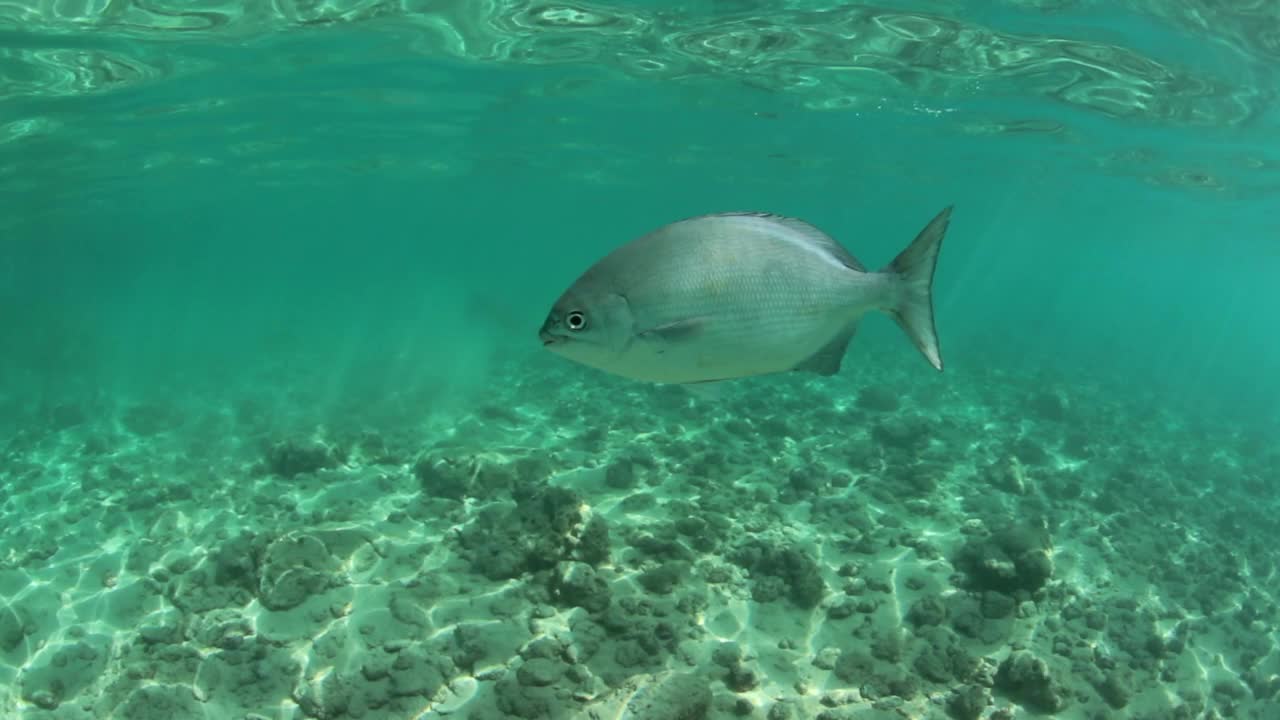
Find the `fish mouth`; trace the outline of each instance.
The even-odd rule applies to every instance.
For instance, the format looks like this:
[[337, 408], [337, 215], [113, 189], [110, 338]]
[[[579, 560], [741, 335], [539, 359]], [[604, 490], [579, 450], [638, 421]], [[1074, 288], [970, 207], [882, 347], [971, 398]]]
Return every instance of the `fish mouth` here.
[[562, 342], [567, 339], [544, 331], [539, 333], [539, 337], [544, 347], [554, 345]]

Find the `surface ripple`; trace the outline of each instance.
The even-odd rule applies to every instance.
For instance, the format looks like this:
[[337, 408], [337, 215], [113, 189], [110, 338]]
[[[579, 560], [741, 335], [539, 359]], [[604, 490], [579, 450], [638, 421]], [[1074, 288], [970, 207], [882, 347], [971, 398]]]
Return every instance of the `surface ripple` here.
[[[1063, 23], [1073, 36], [1021, 33], [952, 16], [853, 3], [812, 11], [778, 3], [726, 3], [726, 11], [708, 17], [681, 10], [628, 9], [612, 4], [496, 0], [439, 2], [367, 0], [277, 0], [267, 3], [145, 1], [97, 2], [11, 2], [0, 3], [0, 26], [41, 38], [43, 47], [7, 51], [0, 67], [0, 99], [33, 95], [55, 96], [110, 90], [184, 71], [182, 61], [159, 69], [147, 60], [153, 43], [167, 43], [165, 56], [190, 54], [171, 41], [196, 37], [219, 40], [322, 32], [339, 25], [360, 26], [414, 39], [412, 51], [474, 62], [540, 65], [571, 63], [606, 64], [622, 72], [643, 77], [711, 78], [800, 95], [811, 109], [840, 109], [868, 103], [911, 111], [916, 104], [895, 102], [895, 96], [966, 97], [1022, 93], [1105, 115], [1193, 126], [1232, 126], [1255, 116], [1272, 94], [1261, 91], [1247, 72], [1228, 79], [1197, 68], [1213, 66], [1178, 53], [1157, 56], [1123, 44], [1114, 32], [1090, 31], [1087, 15], [1065, 3], [1021, 2], [1020, 14], [1081, 12], [1080, 23]], [[1214, 3], [1186, 0], [1152, 5], [1145, 11], [1197, 38], [1207, 34], [1231, 43], [1243, 58], [1275, 59], [1280, 31], [1265, 2]], [[136, 40], [127, 50], [75, 50], [86, 42], [108, 42], [124, 37]], [[415, 27], [419, 33], [394, 32]]]

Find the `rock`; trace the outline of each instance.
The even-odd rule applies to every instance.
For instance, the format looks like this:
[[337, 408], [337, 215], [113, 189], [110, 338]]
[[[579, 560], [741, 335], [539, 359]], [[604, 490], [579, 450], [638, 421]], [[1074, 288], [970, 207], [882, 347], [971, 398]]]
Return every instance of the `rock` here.
[[852, 686], [859, 686], [872, 677], [874, 666], [874, 662], [871, 657], [861, 652], [847, 650], [842, 652], [833, 669], [833, 673], [846, 684]]
[[813, 658], [812, 663], [815, 667], [825, 670], [832, 670], [841, 657], [841, 652], [839, 648], [832, 646], [827, 646], [818, 651]]
[[563, 654], [565, 647], [559, 639], [549, 636], [541, 636], [535, 638], [520, 649], [519, 654], [524, 660], [531, 660], [537, 658], [555, 659]]
[[611, 593], [608, 582], [596, 572], [592, 566], [584, 562], [562, 561], [557, 566], [551, 577], [550, 588], [552, 597], [558, 604], [580, 607], [591, 613], [599, 613], [610, 605]]
[[341, 563], [331, 555], [323, 542], [313, 535], [305, 534], [290, 534], [277, 539], [267, 547], [262, 564], [259, 592], [259, 597], [264, 607], [275, 611], [291, 609], [301, 604], [310, 597], [346, 583], [339, 571]]
[[1049, 554], [1050, 544], [1047, 532], [1042, 529], [1029, 526], [1014, 526], [989, 538], [973, 538], [962, 547], [955, 558], [955, 563], [966, 575], [969, 587], [977, 591], [993, 590], [1008, 594], [1033, 593], [1042, 588], [1052, 575], [1053, 567]]
[[712, 662], [722, 667], [731, 668], [737, 665], [740, 661], [742, 657], [742, 653], [741, 648], [737, 642], [733, 641], [723, 641], [717, 645], [712, 654]]
[[205, 720], [206, 716], [203, 708], [190, 687], [179, 685], [162, 685], [148, 684], [133, 691], [116, 711], [118, 717], [134, 720]]
[[891, 412], [897, 410], [900, 404], [897, 394], [884, 387], [876, 386], [866, 386], [859, 391], [856, 402], [857, 406], [861, 408], [878, 412]]
[[1000, 665], [995, 676], [995, 687], [1017, 702], [1038, 712], [1049, 713], [1059, 712], [1067, 706], [1068, 702], [1061, 686], [1052, 676], [1045, 662], [1026, 651], [1014, 651]]
[[738, 693], [747, 692], [756, 688], [759, 684], [759, 677], [756, 671], [741, 664], [735, 664], [729, 669], [729, 674], [725, 681], [726, 686], [731, 690]]
[[856, 610], [856, 603], [852, 601], [843, 601], [832, 604], [828, 609], [827, 614], [829, 619], [836, 620], [844, 619], [853, 615]]
[[609, 536], [605, 518], [593, 514], [576, 494], [566, 489], [544, 485], [517, 488], [512, 491], [516, 507], [493, 506], [479, 513], [476, 520], [458, 535], [462, 552], [478, 572], [493, 580], [511, 579], [529, 573], [553, 568], [561, 561], [576, 560], [597, 566], [609, 557]]
[[14, 649], [22, 642], [24, 635], [22, 622], [12, 607], [7, 604], [0, 606], [0, 651], [9, 651]]
[[469, 457], [456, 457], [439, 454], [428, 454], [418, 459], [413, 466], [414, 475], [418, 480], [423, 494], [430, 497], [458, 500], [465, 498], [471, 493], [473, 482], [479, 470], [478, 461]]
[[291, 478], [304, 473], [313, 473], [323, 469], [336, 467], [340, 462], [340, 455], [336, 450], [321, 442], [314, 440], [291, 439], [277, 443], [267, 450], [265, 459], [268, 472], [286, 478]]
[[767, 715], [767, 720], [797, 720], [800, 716], [796, 706], [796, 702], [792, 700], [780, 700], [771, 707]]
[[193, 644], [207, 648], [233, 649], [243, 643], [244, 639], [254, 634], [254, 626], [252, 620], [241, 615], [239, 611], [228, 608], [220, 608], [195, 616], [188, 626], [187, 633]]
[[997, 591], [988, 591], [983, 593], [980, 606], [983, 617], [990, 619], [1000, 619], [1008, 617], [1013, 614], [1016, 606], [1016, 601], [1008, 595]]
[[991, 693], [988, 689], [979, 685], [965, 685], [952, 690], [946, 697], [946, 708], [949, 715], [956, 720], [977, 720], [992, 701]]
[[953, 672], [946, 654], [943, 650], [931, 647], [922, 652], [916, 659], [913, 664], [914, 669], [924, 678], [936, 683], [946, 683], [951, 681], [953, 677]]
[[821, 602], [826, 593], [826, 585], [816, 561], [806, 553], [795, 547], [776, 548], [754, 540], [746, 543], [733, 552], [730, 557], [731, 561], [750, 571], [753, 579], [752, 597], [759, 602], [767, 602], [782, 596], [788, 597], [800, 609], [812, 609]]
[[445, 673], [440, 666], [441, 662], [448, 667], [443, 668], [449, 672], [453, 669], [448, 660], [428, 651], [418, 644], [397, 653], [389, 669], [390, 691], [393, 696], [407, 696], [432, 697], [445, 683]]
[[174, 622], [167, 622], [158, 624], [141, 626], [138, 631], [139, 638], [145, 643], [151, 645], [168, 645], [180, 643], [182, 639], [181, 628]]
[[947, 619], [947, 606], [938, 596], [928, 596], [920, 599], [909, 609], [906, 620], [914, 626], [930, 626], [939, 625]]
[[612, 488], [619, 489], [629, 489], [635, 486], [636, 476], [633, 460], [623, 458], [611, 462], [606, 469], [605, 476], [605, 484]]
[[48, 419], [50, 428], [56, 431], [64, 430], [84, 423], [87, 417], [82, 407], [77, 404], [63, 403], [55, 406], [50, 410]]
[[94, 682], [105, 670], [111, 651], [110, 639], [103, 635], [90, 635], [74, 643], [64, 645], [49, 653], [50, 648], [39, 656], [41, 660], [21, 671], [20, 682], [23, 699], [47, 709], [52, 709], [75, 697]]
[[627, 720], [704, 720], [708, 715], [712, 699], [712, 693], [705, 680], [692, 673], [663, 673], [641, 687], [627, 704]]
[[610, 551], [609, 547], [610, 541], [607, 522], [601, 515], [592, 515], [587, 521], [577, 539], [575, 550], [577, 558], [594, 566], [602, 564], [609, 559]]
[[1133, 691], [1127, 678], [1118, 671], [1113, 671], [1106, 674], [1096, 686], [1101, 697], [1113, 708], [1118, 710], [1127, 706], [1132, 696]]
[[932, 424], [920, 416], [891, 415], [871, 426], [872, 439], [878, 444], [890, 449], [904, 453], [912, 453], [921, 451], [926, 447], [932, 434]]
[[542, 687], [551, 685], [559, 680], [564, 675], [565, 667], [563, 663], [546, 658], [534, 658], [523, 663], [517, 671], [517, 677], [520, 684], [524, 686]]
[[788, 476], [790, 487], [803, 498], [811, 496], [819, 491], [827, 482], [828, 473], [824, 469], [817, 465], [810, 464], [805, 466], [792, 469]]
[[1032, 412], [1042, 419], [1053, 421], [1061, 421], [1065, 419], [1068, 407], [1065, 397], [1054, 391], [1038, 391], [1029, 400], [1028, 405]]
[[687, 563], [676, 561], [665, 563], [640, 574], [638, 581], [642, 587], [651, 592], [659, 594], [670, 594], [681, 581], [687, 573], [688, 569]]
[[121, 425], [134, 434], [140, 436], [150, 436], [179, 427], [183, 424], [184, 418], [180, 412], [173, 406], [150, 403], [141, 403], [130, 407], [123, 412], [120, 418]]

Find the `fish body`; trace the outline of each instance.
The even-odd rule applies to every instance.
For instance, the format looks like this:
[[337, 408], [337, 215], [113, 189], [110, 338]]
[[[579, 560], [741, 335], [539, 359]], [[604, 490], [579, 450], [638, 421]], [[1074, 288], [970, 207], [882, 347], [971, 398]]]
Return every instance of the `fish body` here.
[[943, 369], [933, 317], [931, 289], [938, 252], [950, 218], [950, 206], [937, 215], [899, 256], [881, 271], [870, 271], [845, 248], [813, 225], [799, 219], [757, 212], [703, 215], [668, 224], [615, 249], [586, 270], [555, 302], [538, 334], [545, 347], [571, 360], [634, 380], [678, 384], [708, 383], [790, 371], [835, 375], [862, 316], [879, 309], [895, 319], [934, 368]]

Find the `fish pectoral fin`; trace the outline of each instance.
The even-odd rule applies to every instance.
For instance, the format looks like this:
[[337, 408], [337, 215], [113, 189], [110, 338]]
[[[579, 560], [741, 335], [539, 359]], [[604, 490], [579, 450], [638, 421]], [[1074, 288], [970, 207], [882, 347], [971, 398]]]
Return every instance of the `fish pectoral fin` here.
[[649, 339], [658, 339], [668, 342], [677, 342], [689, 340], [699, 335], [705, 328], [707, 317], [694, 317], [673, 322], [638, 331], [637, 337]]
[[840, 369], [843, 358], [851, 341], [857, 330], [858, 324], [854, 322], [843, 330], [816, 353], [796, 366], [793, 370], [814, 373], [823, 376], [835, 375]]

